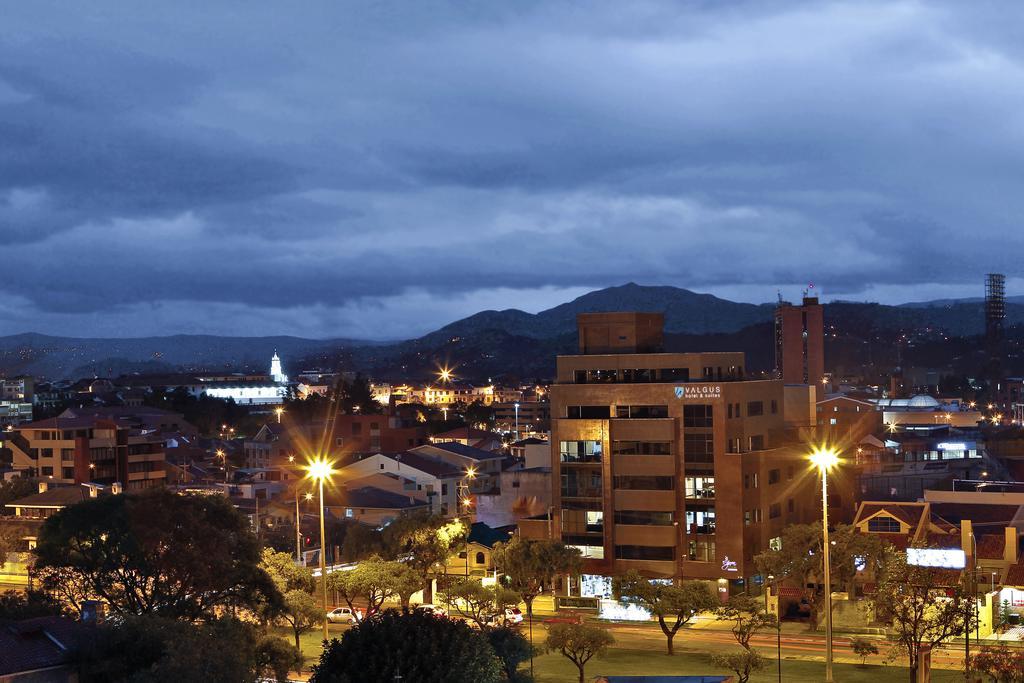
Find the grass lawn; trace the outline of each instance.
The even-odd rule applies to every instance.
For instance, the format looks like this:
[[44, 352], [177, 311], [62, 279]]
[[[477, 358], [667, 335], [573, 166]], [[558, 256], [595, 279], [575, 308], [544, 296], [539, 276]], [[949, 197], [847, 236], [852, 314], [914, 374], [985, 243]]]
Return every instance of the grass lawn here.
[[[655, 655], [649, 650], [613, 649], [605, 657], [592, 659], [586, 666], [586, 680], [591, 681], [596, 675], [733, 675], [711, 665], [709, 655], [696, 652], [677, 652], [675, 656]], [[839, 683], [908, 683], [909, 671], [903, 667], [864, 666], [839, 664], [834, 667], [834, 678]], [[575, 683], [578, 675], [576, 667], [567, 659], [557, 654], [545, 654], [535, 659], [536, 683]], [[824, 663], [784, 659], [782, 673], [783, 682], [819, 682], [824, 680]], [[750, 683], [773, 683], [777, 680], [776, 659], [768, 660], [768, 668], [751, 676]], [[963, 680], [963, 671], [932, 670], [933, 683], [950, 683]]]

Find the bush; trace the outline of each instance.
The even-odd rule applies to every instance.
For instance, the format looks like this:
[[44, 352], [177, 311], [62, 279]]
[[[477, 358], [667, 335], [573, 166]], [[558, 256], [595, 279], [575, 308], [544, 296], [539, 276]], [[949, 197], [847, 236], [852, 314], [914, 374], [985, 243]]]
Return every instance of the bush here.
[[861, 658], [861, 664], [865, 666], [867, 657], [871, 655], [877, 655], [879, 651], [878, 647], [870, 640], [858, 637], [851, 640], [851, 648], [855, 654]]
[[402, 612], [389, 610], [381, 614], [368, 618], [343, 634], [342, 638], [331, 640], [322, 652], [319, 664], [314, 667], [310, 683], [360, 683], [364, 681], [391, 681], [399, 674], [403, 680], [419, 683], [498, 683], [504, 678], [499, 661], [485, 635], [469, 627], [466, 623], [419, 612]]

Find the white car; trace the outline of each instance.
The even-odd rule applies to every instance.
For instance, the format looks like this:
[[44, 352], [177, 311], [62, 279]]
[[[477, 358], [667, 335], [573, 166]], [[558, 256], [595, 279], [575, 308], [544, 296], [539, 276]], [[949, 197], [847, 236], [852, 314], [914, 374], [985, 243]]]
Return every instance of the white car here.
[[356, 623], [359, 619], [359, 615], [353, 612], [353, 610], [347, 607], [339, 607], [326, 614], [327, 620], [331, 623], [344, 623], [351, 624]]
[[490, 616], [487, 623], [492, 626], [509, 625], [516, 625], [523, 622], [523, 616], [521, 610], [516, 607], [506, 608], [502, 613], [495, 614]]
[[431, 604], [421, 604], [414, 608], [414, 612], [422, 612], [432, 614], [436, 616], [443, 617], [447, 616], [447, 611], [442, 607]]

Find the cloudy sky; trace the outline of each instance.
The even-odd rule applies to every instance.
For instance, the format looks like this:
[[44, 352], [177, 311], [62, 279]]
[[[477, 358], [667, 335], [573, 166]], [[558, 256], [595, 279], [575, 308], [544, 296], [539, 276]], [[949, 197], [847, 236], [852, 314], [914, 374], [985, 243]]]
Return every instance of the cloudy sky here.
[[1007, 272], [1009, 294], [1024, 293], [1020, 262], [1024, 237], [1024, 11], [1018, 3], [952, 2], [511, 2], [344, 0], [290, 4], [277, 2], [63, 3], [0, 1], [0, 335], [32, 330], [56, 334], [133, 336], [187, 332], [391, 338], [418, 334], [480, 309], [514, 307], [537, 311], [595, 288], [627, 282], [676, 285], [744, 301], [766, 301], [813, 281], [828, 297], [896, 302], [980, 294], [985, 271]]

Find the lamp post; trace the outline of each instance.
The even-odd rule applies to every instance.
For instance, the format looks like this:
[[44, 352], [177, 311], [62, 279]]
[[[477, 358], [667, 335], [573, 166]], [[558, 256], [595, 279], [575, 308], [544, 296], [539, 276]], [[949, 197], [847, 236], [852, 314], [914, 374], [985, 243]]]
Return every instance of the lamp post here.
[[323, 640], [329, 640], [327, 612], [328, 601], [327, 596], [325, 554], [326, 550], [323, 489], [324, 481], [329, 479], [334, 472], [332, 463], [321, 456], [310, 462], [306, 467], [308, 477], [312, 479], [318, 484], [319, 496], [320, 540], [319, 565], [321, 576], [321, 583], [323, 606]]
[[[782, 683], [781, 670], [781, 618], [780, 609], [776, 609], [776, 616], [777, 644], [777, 661], [778, 683]], [[771, 589], [775, 589], [775, 579], [774, 575], [767, 575], [768, 585]], [[768, 603], [768, 592], [766, 589], [765, 594], [765, 612], [767, 613], [769, 608]], [[776, 600], [778, 605], [778, 595], [776, 595]]]
[[277, 422], [280, 424], [282, 421], [282, 417], [284, 410], [284, 408], [279, 406], [274, 409], [277, 418]]
[[226, 455], [225, 451], [221, 449], [216, 449], [216, 455], [222, 459], [224, 468], [225, 484], [228, 484], [228, 467], [227, 462]]
[[519, 437], [519, 414], [520, 404], [517, 400], [515, 403], [514, 401], [515, 419], [515, 440], [518, 441]]
[[822, 502], [823, 560], [826, 603], [826, 666], [825, 679], [826, 683], [832, 683], [833, 679], [832, 611], [830, 563], [828, 519], [827, 480], [827, 471], [839, 463], [839, 457], [834, 449], [821, 447], [814, 450], [809, 457], [821, 475], [822, 487]]

